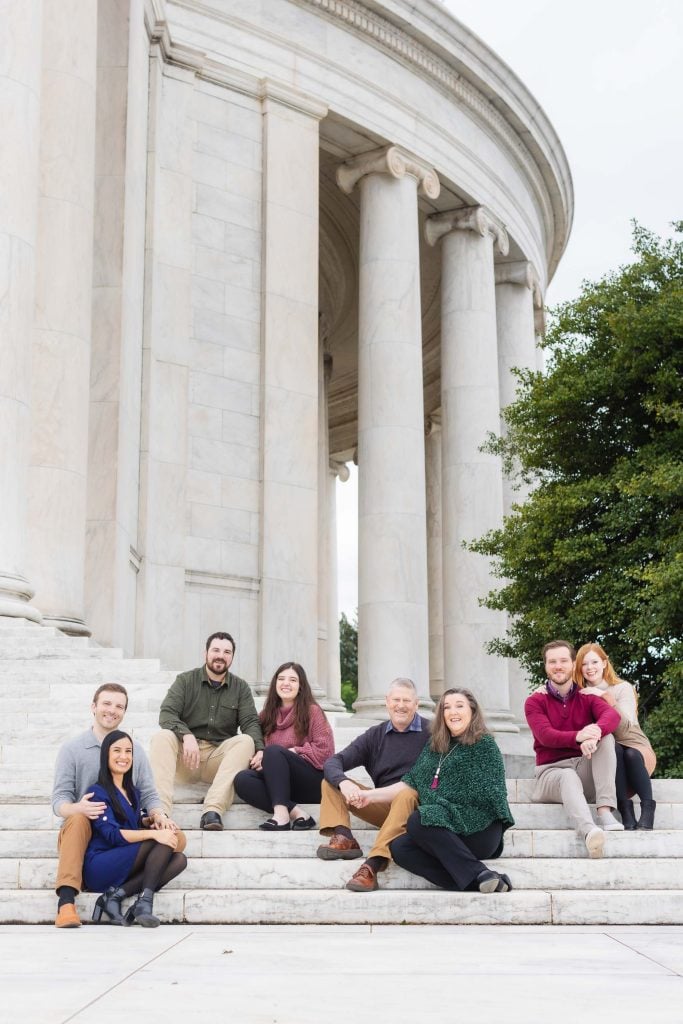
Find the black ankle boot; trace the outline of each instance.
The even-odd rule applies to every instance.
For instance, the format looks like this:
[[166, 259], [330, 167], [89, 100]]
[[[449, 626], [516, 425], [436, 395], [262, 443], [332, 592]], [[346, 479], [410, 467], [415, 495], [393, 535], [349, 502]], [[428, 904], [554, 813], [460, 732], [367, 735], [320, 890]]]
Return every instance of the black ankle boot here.
[[641, 811], [640, 818], [637, 825], [637, 829], [642, 830], [652, 830], [654, 826], [654, 818], [656, 806], [656, 802], [653, 800], [641, 800]]
[[122, 926], [125, 922], [121, 907], [122, 902], [126, 894], [122, 888], [110, 887], [97, 899], [93, 911], [92, 918], [93, 922], [100, 922], [103, 913], [109, 917], [111, 924]]
[[618, 801], [618, 808], [625, 831], [626, 830], [636, 830], [636, 820], [634, 814], [634, 808], [632, 800]]
[[159, 919], [154, 915], [153, 910], [154, 891], [151, 889], [144, 889], [142, 893], [138, 898], [133, 906], [129, 910], [126, 916], [126, 924], [132, 924], [137, 923], [144, 927], [156, 927], [160, 925]]

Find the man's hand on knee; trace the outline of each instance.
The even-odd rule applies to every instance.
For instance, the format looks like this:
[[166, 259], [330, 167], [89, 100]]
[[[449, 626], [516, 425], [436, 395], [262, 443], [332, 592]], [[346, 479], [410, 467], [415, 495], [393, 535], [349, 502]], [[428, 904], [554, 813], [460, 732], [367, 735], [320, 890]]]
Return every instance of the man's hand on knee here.
[[183, 762], [186, 767], [191, 770], [195, 770], [199, 768], [200, 764], [200, 754], [198, 742], [193, 734], [189, 733], [183, 736]]

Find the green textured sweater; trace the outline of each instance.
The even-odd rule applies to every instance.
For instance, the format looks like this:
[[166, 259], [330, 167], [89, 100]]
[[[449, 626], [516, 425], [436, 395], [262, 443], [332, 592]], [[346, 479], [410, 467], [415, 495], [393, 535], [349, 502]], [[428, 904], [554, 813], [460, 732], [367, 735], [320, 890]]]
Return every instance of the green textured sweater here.
[[469, 835], [483, 830], [494, 821], [501, 820], [504, 831], [515, 823], [508, 804], [503, 757], [492, 736], [484, 735], [476, 744], [464, 745], [453, 739], [442, 763], [438, 787], [430, 789], [441, 755], [432, 751], [429, 744], [425, 747], [412, 768], [403, 777], [402, 781], [416, 790], [419, 796], [419, 812], [422, 825], [444, 827], [460, 835]]

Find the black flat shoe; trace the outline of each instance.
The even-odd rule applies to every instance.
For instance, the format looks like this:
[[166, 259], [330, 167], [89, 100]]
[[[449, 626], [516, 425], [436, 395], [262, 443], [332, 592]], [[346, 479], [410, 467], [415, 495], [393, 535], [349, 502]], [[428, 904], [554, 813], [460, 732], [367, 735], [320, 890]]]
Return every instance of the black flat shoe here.
[[202, 830], [217, 831], [222, 831], [224, 827], [221, 817], [217, 812], [210, 811], [203, 814], [200, 821], [200, 827]]
[[291, 824], [292, 830], [298, 831], [302, 831], [314, 829], [316, 826], [316, 821], [310, 816], [306, 817], [300, 817], [294, 820]]
[[259, 826], [259, 830], [270, 831], [279, 831], [290, 830], [290, 823], [289, 821], [282, 825], [278, 824], [274, 818], [269, 818]]
[[493, 893], [501, 893], [506, 892], [512, 889], [512, 885], [508, 876], [491, 870], [486, 869], [478, 875], [475, 883], [479, 891], [486, 894]]

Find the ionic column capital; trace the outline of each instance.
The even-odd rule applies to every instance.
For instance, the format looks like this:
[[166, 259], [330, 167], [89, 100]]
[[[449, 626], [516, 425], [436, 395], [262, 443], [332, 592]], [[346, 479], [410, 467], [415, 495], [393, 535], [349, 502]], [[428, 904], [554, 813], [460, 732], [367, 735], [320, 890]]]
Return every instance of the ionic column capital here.
[[330, 457], [329, 462], [329, 469], [332, 474], [340, 479], [341, 482], [347, 482], [350, 476], [350, 471], [345, 461]]
[[529, 261], [522, 260], [505, 263], [495, 265], [495, 284], [518, 284], [532, 290], [534, 309], [542, 308], [543, 298], [538, 274], [533, 264]]
[[436, 199], [440, 192], [440, 182], [434, 169], [412, 154], [396, 146], [388, 146], [358, 156], [339, 166], [336, 172], [336, 182], [343, 192], [350, 194], [360, 179], [371, 173], [386, 174], [396, 179], [411, 175], [417, 179], [418, 191], [431, 199]]
[[509, 252], [509, 242], [507, 233], [501, 223], [483, 206], [461, 208], [432, 215], [425, 221], [425, 238], [429, 245], [433, 246], [443, 236], [455, 230], [470, 230], [484, 237], [489, 234], [493, 239], [495, 251], [504, 256]]

